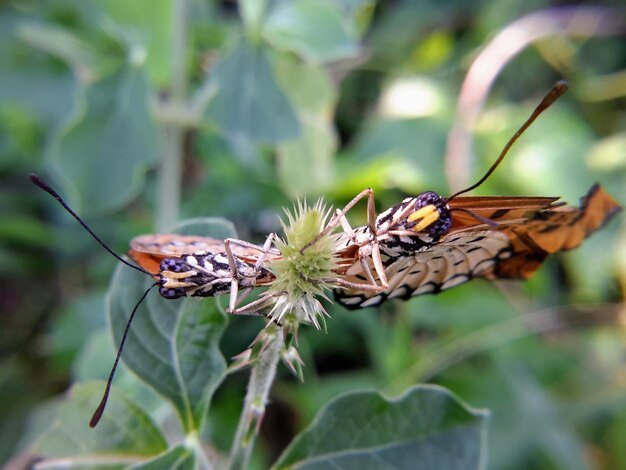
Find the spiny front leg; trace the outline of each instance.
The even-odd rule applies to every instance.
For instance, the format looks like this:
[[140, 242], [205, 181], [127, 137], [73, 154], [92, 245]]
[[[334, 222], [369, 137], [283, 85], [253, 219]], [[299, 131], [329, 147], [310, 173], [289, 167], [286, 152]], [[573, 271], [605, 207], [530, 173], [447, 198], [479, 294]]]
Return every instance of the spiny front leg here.
[[286, 291], [279, 291], [277, 292], [270, 292], [264, 294], [256, 300], [245, 305], [241, 307], [235, 308], [229, 311], [229, 313], [234, 314], [249, 314], [250, 311], [255, 310], [259, 310], [267, 306], [270, 300], [276, 297], [288, 294]]
[[323, 237], [332, 232], [338, 225], [343, 224], [344, 219], [347, 222], [345, 215], [362, 199], [367, 196], [368, 200], [368, 226], [373, 235], [375, 232], [375, 223], [376, 217], [373, 191], [370, 187], [357, 194], [342, 210], [337, 210], [324, 229], [310, 242], [305, 245], [300, 251], [302, 253], [309, 247], [313, 245]]
[[381, 259], [379, 242], [377, 238], [373, 238], [369, 245], [369, 254], [365, 253], [364, 247], [359, 248], [358, 255], [361, 266], [365, 275], [372, 285], [379, 286], [372, 274], [368, 258], [371, 257], [373, 266], [379, 280], [381, 289], [382, 290], [386, 289], [388, 285], [384, 267]]

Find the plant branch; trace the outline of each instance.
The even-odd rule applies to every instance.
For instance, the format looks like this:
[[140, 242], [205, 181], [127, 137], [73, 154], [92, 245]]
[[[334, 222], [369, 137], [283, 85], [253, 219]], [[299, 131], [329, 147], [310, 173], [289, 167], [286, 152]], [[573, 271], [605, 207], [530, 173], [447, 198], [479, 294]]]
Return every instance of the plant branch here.
[[283, 329], [275, 325], [269, 325], [266, 329], [267, 336], [271, 336], [271, 340], [267, 342], [264, 348], [259, 354], [258, 359], [252, 367], [243, 409], [231, 451], [230, 462], [230, 470], [247, 469], [256, 438], [258, 434], [263, 417], [270, 389], [274, 379], [282, 345], [284, 340]]

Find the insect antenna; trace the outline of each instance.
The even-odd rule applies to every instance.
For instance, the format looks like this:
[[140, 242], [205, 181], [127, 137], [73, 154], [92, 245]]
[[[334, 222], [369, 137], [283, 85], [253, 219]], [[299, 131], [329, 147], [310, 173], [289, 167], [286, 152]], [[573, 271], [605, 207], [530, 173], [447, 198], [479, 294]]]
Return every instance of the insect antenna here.
[[569, 87], [568, 83], [564, 81], [559, 81], [553, 86], [534, 110], [530, 116], [510, 139], [505, 146], [497, 159], [481, 179], [469, 187], [455, 193], [447, 199], [448, 201], [460, 195], [470, 191], [481, 185], [495, 170], [501, 162], [515, 142], [536, 119], [539, 115], [549, 107], [566, 92]]
[[129, 262], [117, 254], [93, 232], [93, 231], [69, 206], [58, 193], [43, 180], [35, 174], [30, 174], [29, 179], [30, 177], [31, 182], [48, 193], [56, 199], [73, 218], [77, 220], [82, 227], [108, 252], [121, 262], [126, 265], [134, 269], [152, 277], [152, 274], [144, 269]]
[[155, 286], [159, 285], [159, 283], [155, 282], [146, 290], [133, 309], [130, 315], [123, 334], [117, 353], [114, 363], [109, 376], [107, 380], [107, 384], [101, 401], [93, 415], [89, 423], [89, 427], [93, 428], [98, 424], [104, 412], [108, 399], [114, 376], [120, 360], [122, 351], [129, 331], [131, 323], [140, 305], [144, 301], [148, 294]]

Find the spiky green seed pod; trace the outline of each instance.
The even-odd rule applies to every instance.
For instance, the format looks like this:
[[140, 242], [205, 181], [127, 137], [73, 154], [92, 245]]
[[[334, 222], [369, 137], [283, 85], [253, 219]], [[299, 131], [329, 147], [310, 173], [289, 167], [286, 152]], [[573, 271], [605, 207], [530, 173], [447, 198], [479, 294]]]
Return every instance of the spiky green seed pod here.
[[286, 211], [287, 223], [281, 221], [285, 238], [276, 240], [276, 245], [283, 258], [271, 261], [269, 268], [276, 278], [269, 291], [285, 293], [278, 297], [269, 315], [272, 320], [282, 324], [286, 320], [311, 323], [320, 329], [319, 319], [327, 314], [317, 297], [327, 298], [325, 292], [333, 287], [331, 279], [337, 276], [332, 271], [337, 267], [336, 250], [337, 235], [327, 234], [309, 246], [308, 245], [325, 229], [330, 213], [320, 199], [311, 207], [300, 201], [293, 213]]

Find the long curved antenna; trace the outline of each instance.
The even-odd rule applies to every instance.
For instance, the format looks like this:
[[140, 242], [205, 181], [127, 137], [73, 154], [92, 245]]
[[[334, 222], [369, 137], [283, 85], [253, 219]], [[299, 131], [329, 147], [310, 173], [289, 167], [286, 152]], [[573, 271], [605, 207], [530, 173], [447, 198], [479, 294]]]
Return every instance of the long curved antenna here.
[[93, 428], [97, 425], [101, 418], [105, 409], [108, 399], [114, 376], [120, 360], [122, 351], [129, 331], [131, 323], [139, 307], [151, 290], [160, 283], [155, 282], [146, 290], [133, 309], [126, 325], [118, 350], [114, 363], [107, 381], [107, 383], [103, 397], [99, 405], [93, 415], [89, 423], [89, 427]]
[[507, 143], [496, 160], [482, 178], [474, 184], [467, 188], [455, 193], [447, 199], [448, 201], [460, 195], [470, 191], [478, 187], [492, 174], [516, 141], [535, 120], [539, 115], [549, 107], [568, 90], [569, 84], [565, 81], [558, 81], [545, 96], [529, 117]]
[[48, 193], [56, 199], [72, 217], [76, 219], [79, 223], [101, 246], [118, 260], [128, 266], [152, 277], [153, 275], [144, 269], [129, 262], [117, 254], [102, 241], [92, 230], [69, 206], [58, 193], [43, 180], [35, 174], [30, 174], [29, 179], [30, 177], [31, 182]]

